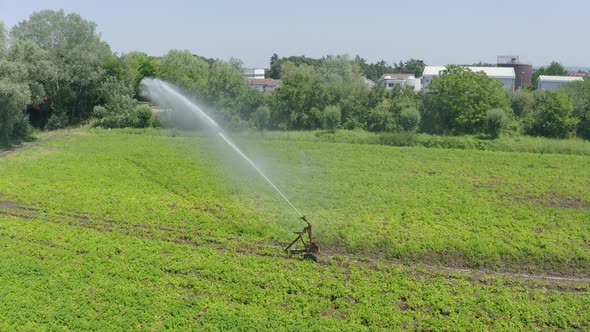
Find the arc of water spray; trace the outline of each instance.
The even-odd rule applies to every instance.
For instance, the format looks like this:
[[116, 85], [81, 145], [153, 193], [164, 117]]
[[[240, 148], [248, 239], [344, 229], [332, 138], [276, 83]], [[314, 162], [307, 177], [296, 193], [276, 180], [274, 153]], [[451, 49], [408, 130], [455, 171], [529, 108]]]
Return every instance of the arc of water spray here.
[[[303, 215], [272, 181], [259, 169], [253, 161], [249, 158], [234, 144], [223, 133], [220, 126], [207, 114], [196, 105], [174, 89], [166, 82], [156, 79], [150, 79], [146, 78], [140, 83], [148, 88], [147, 94], [152, 98], [158, 98], [158, 92], [164, 91], [180, 99], [181, 102], [193, 111], [198, 111], [197, 116], [198, 115], [206, 119], [212, 129], [218, 131], [218, 135], [236, 152], [250, 164], [271, 186], [299, 215], [301, 218]], [[148, 90], [155, 88], [160, 91], [150, 91]]]
[[278, 188], [270, 180], [256, 165], [255, 163], [239, 150], [239, 148], [232, 143], [229, 139], [224, 136], [222, 132], [219, 132], [218, 135], [231, 147], [249, 163], [267, 182], [273, 187], [290, 206], [303, 218], [303, 215]]

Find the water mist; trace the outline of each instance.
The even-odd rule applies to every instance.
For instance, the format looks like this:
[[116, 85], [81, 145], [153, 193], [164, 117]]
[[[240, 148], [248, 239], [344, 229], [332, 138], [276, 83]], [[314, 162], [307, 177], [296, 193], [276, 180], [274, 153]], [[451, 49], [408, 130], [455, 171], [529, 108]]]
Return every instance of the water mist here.
[[267, 181], [274, 190], [303, 218], [303, 215], [272, 181], [261, 171], [253, 161], [249, 158], [224, 134], [222, 129], [208, 114], [182, 94], [178, 90], [174, 85], [158, 79], [145, 78], [141, 81], [142, 91], [142, 95], [146, 97], [156, 104], [165, 107], [174, 111], [179, 109], [188, 110], [192, 113], [197, 116], [200, 121], [208, 130], [217, 135], [252, 167], [258, 172], [263, 179]]

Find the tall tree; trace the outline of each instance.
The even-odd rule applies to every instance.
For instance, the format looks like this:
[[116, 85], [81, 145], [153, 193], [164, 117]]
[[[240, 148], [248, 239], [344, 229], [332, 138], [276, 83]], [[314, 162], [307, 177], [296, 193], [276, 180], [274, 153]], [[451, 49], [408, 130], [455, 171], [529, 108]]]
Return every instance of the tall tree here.
[[434, 78], [429, 86], [429, 92], [426, 96], [422, 120], [424, 129], [431, 132], [472, 133], [482, 131], [487, 111], [497, 108], [507, 111], [509, 107], [509, 93], [503, 89], [502, 83], [488, 76], [482, 72], [472, 72], [469, 68], [453, 65], [449, 65], [439, 76]]
[[94, 104], [94, 90], [101, 79], [103, 70], [102, 65], [112, 54], [109, 46], [101, 40], [100, 36], [96, 31], [96, 23], [84, 20], [80, 15], [72, 13], [66, 15], [63, 11], [44, 10], [32, 14], [28, 19], [17, 24], [11, 31], [11, 39], [16, 40], [31, 40], [48, 53], [48, 59], [57, 69], [57, 77], [46, 84], [44, 88], [51, 101], [53, 107], [67, 112], [71, 119], [76, 120], [88, 117]]
[[402, 61], [401, 60], [399, 64], [395, 64], [395, 72], [413, 74], [417, 77], [421, 77], [423, 72], [426, 65], [423, 60], [414, 59], [410, 59], [405, 62]]
[[272, 122], [278, 127], [282, 129], [306, 129], [317, 128], [321, 123], [321, 110], [327, 106], [326, 99], [326, 92], [315, 69], [311, 66], [307, 65], [302, 65], [298, 66], [294, 63], [287, 61], [282, 66], [282, 83], [273, 94], [272, 113]]
[[555, 91], [548, 90], [535, 92], [535, 101], [532, 112], [530, 112], [524, 120], [524, 125], [525, 133], [530, 135], [547, 137], [564, 138], [570, 137], [574, 133], [577, 124], [579, 120], [573, 116], [574, 106], [573, 102], [569, 96], [563, 90], [559, 89]]
[[4, 58], [6, 55], [7, 48], [6, 41], [6, 34], [5, 27], [3, 21], [0, 21], [0, 59]]
[[6, 146], [10, 144], [11, 139], [15, 137], [14, 129], [19, 117], [22, 118], [22, 114], [26, 107], [31, 102], [31, 94], [28, 86], [26, 82], [28, 74], [25, 64], [8, 61], [4, 59], [0, 59], [0, 146]]
[[144, 53], [140, 52], [131, 52], [123, 56], [123, 61], [127, 72], [126, 76], [128, 76], [131, 81], [132, 86], [136, 97], [139, 96], [140, 84], [141, 80], [145, 77], [155, 77], [157, 73], [158, 68], [158, 64], [155, 58], [151, 57]]
[[279, 79], [280, 77], [280, 69], [279, 56], [275, 53], [274, 52], [270, 59], [270, 70], [269, 77], [275, 79]]
[[[168, 80], [201, 96], [206, 95], [209, 70], [209, 66], [207, 62], [196, 56], [187, 50], [182, 51], [178, 50], [171, 50], [159, 60], [157, 70], [157, 75], [163, 79]], [[142, 59], [144, 65], [148, 64], [145, 59]]]

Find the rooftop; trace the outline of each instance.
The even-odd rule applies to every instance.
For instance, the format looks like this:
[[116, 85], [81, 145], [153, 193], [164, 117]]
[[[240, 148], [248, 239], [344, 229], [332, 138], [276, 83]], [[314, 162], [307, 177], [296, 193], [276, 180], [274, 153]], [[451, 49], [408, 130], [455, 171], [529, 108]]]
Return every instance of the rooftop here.
[[[484, 72], [487, 76], [497, 78], [515, 78], [515, 73], [513, 67], [466, 67], [475, 72]], [[439, 76], [441, 71], [445, 70], [445, 66], [426, 66], [423, 73], [423, 76]]]
[[270, 78], [267, 78], [263, 79], [252, 79], [248, 80], [249, 84], [252, 85], [260, 85], [277, 86], [280, 82], [280, 80]]
[[566, 82], [579, 81], [583, 81], [583, 77], [569, 76], [558, 76], [540, 75], [538, 80], [545, 82]]

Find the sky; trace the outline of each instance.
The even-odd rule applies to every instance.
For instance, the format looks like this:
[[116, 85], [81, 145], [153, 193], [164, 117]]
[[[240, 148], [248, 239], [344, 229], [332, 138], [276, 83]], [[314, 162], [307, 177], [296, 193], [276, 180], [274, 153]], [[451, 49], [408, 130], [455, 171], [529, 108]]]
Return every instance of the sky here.
[[87, 20], [95, 22], [102, 37], [117, 54], [139, 51], [160, 57], [172, 49], [187, 49], [202, 56], [227, 60], [232, 57], [241, 59], [246, 67], [269, 67], [269, 60], [273, 53], [283, 56], [300, 55], [315, 57], [340, 54], [359, 55], [369, 62], [384, 60], [390, 63], [416, 58], [424, 60], [428, 65], [467, 64], [479, 62], [496, 63], [496, 55], [519, 55], [520, 60], [540, 67], [556, 60], [566, 66], [590, 67], [590, 45], [587, 41], [590, 0], [532, 1], [507, 0], [481, 1], [451, 0], [447, 1], [375, 0], [354, 1], [340, 0], [260, 0], [238, 1], [221, 0], [203, 1], [166, 0], [162, 1], [108, 0], [0, 0], [0, 19], [8, 29], [19, 22], [27, 19], [31, 13], [45, 9], [63, 9], [67, 13], [76, 12]]

